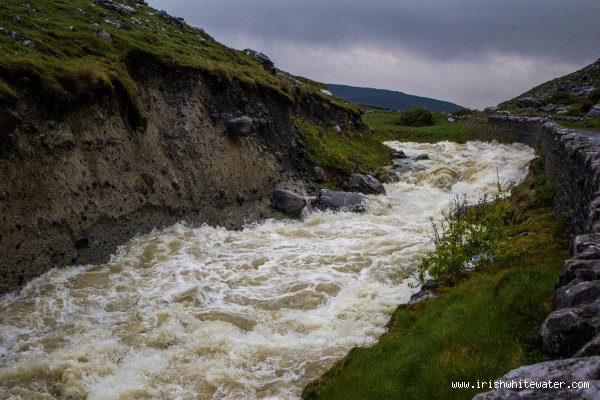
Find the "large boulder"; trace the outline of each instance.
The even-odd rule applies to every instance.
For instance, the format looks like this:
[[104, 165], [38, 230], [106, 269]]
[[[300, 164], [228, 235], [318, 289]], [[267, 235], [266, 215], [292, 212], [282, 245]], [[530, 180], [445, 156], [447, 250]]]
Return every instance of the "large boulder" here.
[[324, 170], [320, 167], [316, 166], [313, 170], [314, 181], [318, 183], [322, 183], [325, 179], [325, 174]]
[[252, 57], [260, 63], [264, 69], [271, 73], [275, 73], [276, 71], [274, 64], [270, 58], [264, 54], [255, 50], [251, 49], [246, 49], [242, 51], [248, 55]]
[[540, 333], [545, 351], [550, 357], [557, 358], [563, 358], [572, 356], [596, 335], [600, 332], [600, 300], [589, 304], [585, 304], [575, 307], [561, 309], [553, 312], [544, 320], [540, 329]]
[[358, 212], [366, 212], [365, 197], [360, 194], [356, 193], [339, 192], [327, 189], [322, 189], [317, 195], [315, 199], [313, 200], [312, 205], [315, 209], [324, 210]]
[[355, 173], [353, 173], [348, 180], [348, 190], [365, 194], [375, 194], [373, 195], [385, 194], [385, 190], [383, 186], [379, 180], [370, 175], [366, 175]]
[[[557, 288], [564, 286], [576, 279], [583, 281], [591, 281], [600, 280], [600, 260], [596, 259], [583, 259], [575, 258], [566, 262], [560, 271], [557, 286]], [[589, 256], [592, 257], [597, 253], [590, 253]], [[585, 257], [583, 253], [577, 257]]]
[[392, 149], [391, 155], [392, 159], [406, 159], [407, 157], [407, 156], [404, 152], [404, 151], [394, 149], [393, 151]]
[[516, 99], [516, 103], [517, 107], [522, 108], [537, 108], [541, 106], [541, 102], [536, 99], [532, 97], [526, 97], [522, 98]]
[[271, 201], [274, 208], [288, 215], [296, 217], [300, 216], [306, 204], [305, 198], [291, 191], [283, 189], [277, 189], [273, 191], [271, 197]]
[[566, 308], [579, 306], [579, 305], [591, 303], [600, 298], [600, 280], [594, 281], [583, 281], [575, 280], [565, 286], [563, 286], [555, 290], [552, 302], [555, 310]]
[[226, 123], [226, 128], [228, 133], [235, 136], [247, 136], [251, 134], [253, 126], [253, 119], [249, 117], [244, 115], [245, 116], [236, 117], [229, 119]]
[[[475, 396], [472, 400], [591, 400], [600, 398], [600, 356], [594, 357], [550, 361], [522, 367], [509, 372], [493, 382], [495, 390]], [[589, 383], [589, 388], [568, 388], [574, 382], [582, 382]], [[553, 387], [555, 383], [565, 382], [561, 387]], [[536, 382], [536, 387], [531, 387], [532, 382]]]

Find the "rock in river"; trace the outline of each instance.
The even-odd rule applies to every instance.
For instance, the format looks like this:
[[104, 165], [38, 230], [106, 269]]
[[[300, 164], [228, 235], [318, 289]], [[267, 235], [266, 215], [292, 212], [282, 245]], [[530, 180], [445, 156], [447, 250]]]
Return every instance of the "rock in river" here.
[[283, 189], [277, 189], [272, 192], [271, 200], [274, 208], [286, 214], [297, 217], [302, 213], [302, 211], [306, 205], [306, 201], [305, 198], [291, 191]]
[[370, 175], [364, 175], [355, 173], [350, 176], [348, 180], [348, 190], [365, 194], [373, 194], [377, 195], [381, 194], [385, 194], [385, 190], [383, 186], [379, 180]]
[[327, 189], [322, 189], [318, 194], [316, 198], [312, 203], [313, 207], [320, 210], [346, 211], [355, 212], [363, 212], [366, 210], [365, 201], [366, 199], [361, 194], [355, 193], [338, 192]]

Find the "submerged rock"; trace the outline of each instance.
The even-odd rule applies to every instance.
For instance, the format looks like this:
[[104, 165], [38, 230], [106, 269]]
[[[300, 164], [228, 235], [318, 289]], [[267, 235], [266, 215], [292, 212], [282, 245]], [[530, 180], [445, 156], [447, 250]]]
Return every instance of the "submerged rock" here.
[[306, 205], [306, 201], [305, 198], [291, 191], [283, 189], [277, 189], [272, 192], [271, 199], [274, 208], [286, 214], [297, 217], [301, 215], [302, 211]]
[[426, 154], [422, 154], [417, 156], [413, 159], [416, 161], [428, 160], [431, 158]]
[[405, 153], [403, 151], [399, 150], [392, 150], [391, 155], [392, 159], [406, 159], [407, 157]]
[[381, 194], [385, 194], [385, 190], [383, 186], [379, 180], [370, 175], [366, 175], [353, 173], [348, 180], [348, 190], [365, 194], [373, 194], [377, 195]]
[[339, 192], [327, 189], [322, 189], [312, 203], [313, 207], [319, 210], [346, 211], [353, 212], [358, 212], [358, 213], [366, 211], [365, 198], [361, 194], [355, 193]]

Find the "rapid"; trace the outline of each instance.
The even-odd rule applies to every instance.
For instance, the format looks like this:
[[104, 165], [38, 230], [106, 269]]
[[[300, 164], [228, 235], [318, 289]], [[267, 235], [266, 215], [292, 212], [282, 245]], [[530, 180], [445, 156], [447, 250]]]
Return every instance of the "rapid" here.
[[192, 228], [183, 223], [135, 239], [123, 245], [107, 264], [65, 268], [51, 271], [29, 283], [24, 289], [0, 298], [0, 399], [298, 399], [304, 386], [324, 372], [353, 347], [373, 344], [384, 331], [392, 311], [417, 291], [411, 274], [432, 245], [430, 218], [438, 218], [453, 195], [466, 193], [471, 200], [495, 189], [498, 178], [508, 190], [524, 178], [534, 150], [523, 145], [474, 142], [459, 144], [447, 142], [432, 144], [388, 142], [389, 146], [412, 156], [427, 153], [431, 159], [414, 163], [427, 168], [403, 173], [398, 183], [386, 185], [387, 196], [369, 196], [368, 210], [365, 214], [308, 212], [301, 221], [266, 221], [235, 231], [205, 226]]

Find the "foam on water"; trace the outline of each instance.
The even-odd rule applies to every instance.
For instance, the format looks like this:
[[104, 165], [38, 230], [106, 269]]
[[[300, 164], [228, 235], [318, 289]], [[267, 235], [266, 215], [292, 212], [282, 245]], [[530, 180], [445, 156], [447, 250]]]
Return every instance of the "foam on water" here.
[[105, 265], [67, 268], [50, 272], [30, 283], [21, 293], [4, 296], [0, 301], [0, 398], [29, 399], [71, 398], [76, 399], [285, 399], [298, 398], [304, 385], [321, 374], [352, 347], [370, 345], [381, 335], [393, 309], [412, 295], [410, 272], [432, 245], [428, 236], [430, 216], [436, 218], [453, 194], [467, 193], [472, 199], [494, 188], [498, 175], [508, 188], [523, 179], [534, 153], [528, 146], [473, 142], [462, 145], [451, 143], [423, 144], [389, 142], [390, 146], [411, 155], [427, 153], [432, 159], [418, 162], [428, 167], [426, 171], [405, 173], [397, 184], [386, 185], [387, 196], [370, 197], [369, 212], [361, 215], [346, 213], [311, 213], [302, 221], [267, 221], [236, 232], [212, 227], [189, 228], [183, 223], [129, 242]]

